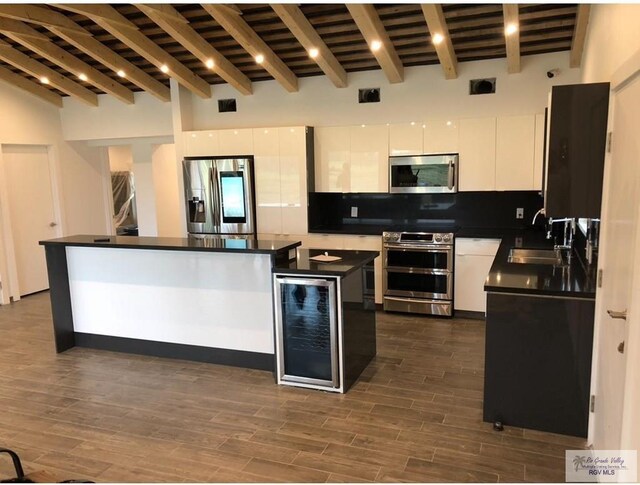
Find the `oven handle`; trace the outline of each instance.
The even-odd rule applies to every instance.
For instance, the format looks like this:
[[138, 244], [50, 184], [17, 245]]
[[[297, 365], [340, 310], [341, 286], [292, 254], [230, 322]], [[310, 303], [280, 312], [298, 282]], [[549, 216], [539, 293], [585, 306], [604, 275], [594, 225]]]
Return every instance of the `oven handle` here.
[[384, 268], [385, 272], [397, 273], [410, 274], [429, 274], [447, 276], [452, 276], [452, 271], [443, 269], [432, 269], [409, 267], [400, 267], [388, 266]]
[[441, 252], [443, 253], [452, 251], [452, 246], [438, 246], [434, 245], [426, 246], [413, 246], [399, 245], [385, 244], [384, 248], [388, 249], [397, 250], [405, 252], [410, 251], [435, 252]]

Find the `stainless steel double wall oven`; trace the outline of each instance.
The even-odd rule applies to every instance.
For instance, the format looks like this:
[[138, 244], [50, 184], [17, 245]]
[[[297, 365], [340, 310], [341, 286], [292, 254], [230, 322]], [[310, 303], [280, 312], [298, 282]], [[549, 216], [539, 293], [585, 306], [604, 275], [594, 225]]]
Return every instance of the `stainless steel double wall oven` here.
[[453, 233], [393, 232], [383, 232], [383, 280], [384, 310], [448, 316], [452, 316], [453, 304], [453, 283], [454, 239]]

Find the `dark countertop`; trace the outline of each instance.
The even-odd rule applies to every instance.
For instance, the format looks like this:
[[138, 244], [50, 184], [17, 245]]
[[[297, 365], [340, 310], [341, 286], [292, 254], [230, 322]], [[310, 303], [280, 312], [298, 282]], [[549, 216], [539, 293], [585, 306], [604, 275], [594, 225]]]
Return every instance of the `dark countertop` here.
[[[372, 261], [381, 253], [377, 251], [310, 249], [303, 249], [297, 248], [297, 258], [288, 262], [284, 261], [275, 264], [271, 271], [277, 273], [306, 274], [336, 276], [342, 277], [346, 276], [355, 270]], [[326, 252], [332, 256], [339, 256], [343, 259], [333, 262], [318, 262], [309, 258]]]
[[515, 247], [535, 249], [553, 249], [553, 242], [544, 238], [544, 234], [531, 232], [518, 235], [504, 235], [483, 289], [488, 292], [513, 293], [594, 299], [596, 286], [595, 270], [587, 271], [575, 253], [571, 257], [569, 265], [564, 267], [556, 267], [549, 265], [508, 263], [509, 250]]
[[225, 236], [209, 236], [205, 238], [186, 238], [152, 237], [91, 235], [75, 235], [67, 237], [41, 241], [39, 245], [55, 245], [89, 247], [165, 250], [199, 251], [206, 252], [224, 252], [241, 253], [246, 252], [262, 254], [275, 254], [295, 248], [301, 245], [301, 241], [283, 241], [252, 239], [244, 239]]

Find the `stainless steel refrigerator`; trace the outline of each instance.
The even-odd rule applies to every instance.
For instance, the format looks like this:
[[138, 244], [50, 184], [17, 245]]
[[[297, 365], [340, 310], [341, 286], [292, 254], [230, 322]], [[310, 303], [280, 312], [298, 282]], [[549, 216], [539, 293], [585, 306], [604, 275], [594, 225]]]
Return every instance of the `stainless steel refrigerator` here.
[[230, 157], [209, 157], [187, 158], [183, 161], [184, 181], [186, 204], [187, 230], [189, 234], [223, 234], [256, 236], [254, 171], [252, 157]]

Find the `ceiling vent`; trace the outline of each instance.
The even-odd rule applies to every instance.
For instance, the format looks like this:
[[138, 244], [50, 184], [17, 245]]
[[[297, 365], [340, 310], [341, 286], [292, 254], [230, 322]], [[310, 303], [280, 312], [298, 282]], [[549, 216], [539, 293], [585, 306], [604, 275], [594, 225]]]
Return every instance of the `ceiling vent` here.
[[219, 100], [218, 101], [218, 110], [220, 113], [225, 112], [236, 112], [237, 110], [236, 103], [236, 99], [221, 99]]
[[380, 102], [380, 88], [367, 88], [365, 89], [359, 89], [358, 99], [359, 103], [376, 103]]
[[484, 79], [478, 79], [470, 80], [470, 85], [469, 94], [472, 95], [493, 94], [496, 90], [496, 78], [486, 78]]

